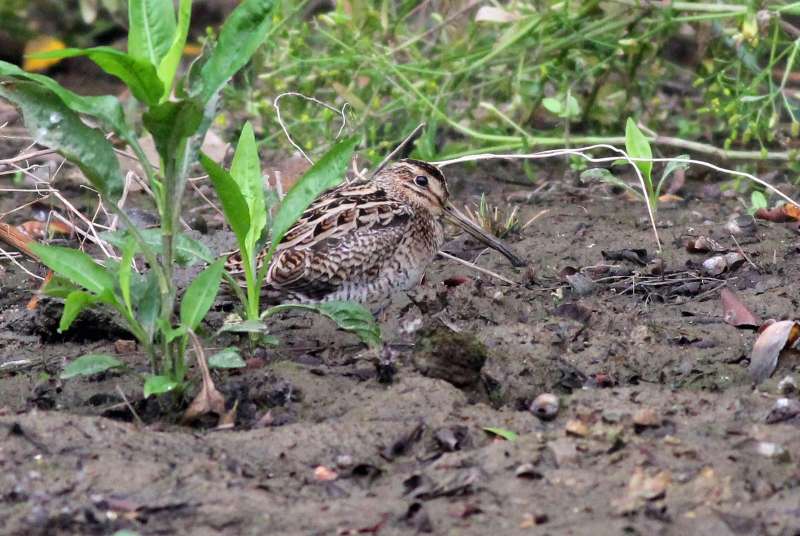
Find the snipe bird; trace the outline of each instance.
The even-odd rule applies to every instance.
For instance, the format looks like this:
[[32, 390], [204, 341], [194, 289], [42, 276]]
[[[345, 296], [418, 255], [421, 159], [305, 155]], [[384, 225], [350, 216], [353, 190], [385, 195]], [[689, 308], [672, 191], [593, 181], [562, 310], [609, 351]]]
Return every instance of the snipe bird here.
[[[422, 161], [407, 159], [390, 164], [381, 170], [371, 179], [345, 183], [320, 195], [286, 234], [277, 248], [265, 278], [263, 294], [270, 299], [280, 296], [283, 300], [308, 303], [336, 300], [351, 300], [367, 304], [386, 303], [393, 291], [410, 289], [419, 283], [425, 270], [445, 242], [443, 221], [452, 222], [477, 239], [500, 252], [518, 267], [526, 263], [514, 254], [505, 244], [459, 214], [448, 201], [449, 193], [445, 177], [436, 166]], [[231, 271], [237, 273], [238, 253], [228, 260]]]

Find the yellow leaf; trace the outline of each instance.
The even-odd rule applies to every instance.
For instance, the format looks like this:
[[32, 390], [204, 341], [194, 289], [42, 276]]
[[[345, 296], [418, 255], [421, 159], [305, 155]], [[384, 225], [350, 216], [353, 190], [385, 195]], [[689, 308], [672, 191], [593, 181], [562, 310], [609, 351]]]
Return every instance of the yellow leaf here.
[[51, 66], [56, 64], [62, 59], [33, 59], [28, 57], [29, 55], [65, 49], [66, 45], [60, 40], [56, 38], [48, 36], [40, 36], [32, 39], [26, 43], [24, 51], [25, 57], [23, 64], [23, 69], [30, 72], [40, 72], [45, 70]]

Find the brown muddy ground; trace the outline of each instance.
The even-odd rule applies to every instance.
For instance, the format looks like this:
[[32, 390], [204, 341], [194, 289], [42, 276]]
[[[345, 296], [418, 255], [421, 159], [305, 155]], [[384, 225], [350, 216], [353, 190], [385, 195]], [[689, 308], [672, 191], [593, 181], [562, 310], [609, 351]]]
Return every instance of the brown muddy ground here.
[[[141, 400], [139, 380], [133, 375], [102, 374], [88, 380], [57, 380], [64, 363], [88, 351], [115, 351], [114, 342], [126, 337], [106, 314], [87, 314], [65, 335], [55, 333], [59, 305], [45, 299], [33, 312], [24, 308], [36, 285], [8, 261], [0, 262], [0, 516], [3, 534], [111, 534], [124, 528], [143, 534], [593, 534], [800, 534], [800, 437], [797, 420], [767, 424], [769, 413], [779, 395], [778, 380], [797, 374], [798, 359], [785, 355], [773, 377], [755, 390], [745, 370], [755, 334], [724, 323], [717, 287], [726, 282], [760, 318], [797, 318], [800, 237], [788, 224], [762, 223], [736, 239], [751, 261], [714, 278], [696, 278], [700, 263], [711, 254], [687, 254], [683, 243], [690, 236], [707, 235], [735, 251], [739, 248], [723, 226], [743, 203], [696, 179], [682, 193], [688, 201], [659, 209], [665, 277], [652, 276], [660, 263], [640, 264], [630, 252], [621, 261], [604, 260], [602, 252], [644, 247], [651, 258], [656, 250], [640, 204], [602, 186], [581, 186], [567, 174], [552, 172], [548, 185], [520, 207], [523, 223], [544, 209], [549, 211], [508, 241], [530, 261], [530, 269], [515, 270], [494, 252], [481, 255], [478, 263], [520, 283], [514, 288], [443, 258], [433, 262], [423, 286], [408, 295], [398, 295], [385, 315], [384, 334], [391, 350], [374, 356], [321, 319], [295, 315], [279, 319], [274, 329], [282, 346], [252, 352], [248, 369], [214, 374], [230, 405], [239, 400], [235, 429], [214, 431], [212, 421], [191, 427], [178, 426], [176, 409]], [[481, 166], [478, 170], [451, 169], [456, 197], [464, 203], [484, 188], [501, 204], [534, 190], [494, 178], [523, 179], [518, 168]], [[532, 399], [545, 391], [559, 396], [562, 407], [553, 421], [540, 420], [529, 409]], [[139, 371], [147, 370], [143, 355], [122, 347], [121, 357]], [[485, 432], [485, 426], [516, 431], [518, 439], [506, 442]], [[458, 238], [445, 249], [474, 259], [476, 253]], [[221, 252], [228, 245], [226, 234], [201, 237]], [[569, 270], [595, 266], [589, 277], [564, 279]], [[209, 321], [216, 326], [231, 307], [221, 302]], [[119, 393], [123, 392], [146, 423], [134, 421]], [[207, 340], [208, 349], [229, 345], [234, 339]], [[0, 212], [19, 201], [5, 197]], [[26, 218], [24, 211], [8, 218], [12, 223]]]

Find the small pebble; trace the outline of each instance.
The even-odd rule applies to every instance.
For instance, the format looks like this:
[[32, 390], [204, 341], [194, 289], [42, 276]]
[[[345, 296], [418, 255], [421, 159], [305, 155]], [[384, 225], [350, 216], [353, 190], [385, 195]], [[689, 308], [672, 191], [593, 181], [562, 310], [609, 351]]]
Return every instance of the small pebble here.
[[654, 427], [659, 427], [663, 423], [661, 419], [655, 411], [649, 408], [643, 408], [636, 412], [633, 418], [634, 425], [641, 428]]
[[587, 437], [589, 434], [589, 428], [584, 422], [577, 419], [570, 419], [566, 424], [565, 428], [565, 432], [569, 435], [580, 437]]
[[337, 467], [341, 469], [351, 467], [353, 464], [353, 460], [352, 456], [346, 454], [342, 454], [337, 457], [335, 462]]
[[558, 397], [550, 393], [542, 393], [536, 397], [530, 406], [530, 411], [537, 417], [542, 420], [547, 421], [554, 419], [557, 415], [559, 410], [559, 401]]
[[532, 463], [523, 463], [518, 466], [515, 470], [515, 476], [519, 478], [536, 479], [540, 479], [544, 477], [535, 467]]
[[792, 394], [797, 392], [797, 384], [795, 378], [790, 375], [786, 375], [778, 384], [778, 391], [782, 394]]
[[333, 470], [324, 466], [320, 465], [314, 469], [314, 476], [315, 480], [320, 481], [330, 481], [334, 480], [338, 478], [338, 474]]

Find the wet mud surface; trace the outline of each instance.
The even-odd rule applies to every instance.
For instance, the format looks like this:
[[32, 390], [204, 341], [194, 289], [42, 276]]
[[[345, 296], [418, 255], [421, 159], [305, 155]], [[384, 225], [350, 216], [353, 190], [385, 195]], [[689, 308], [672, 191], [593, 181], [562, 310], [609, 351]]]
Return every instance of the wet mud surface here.
[[[322, 319], [295, 314], [277, 318], [273, 331], [282, 343], [276, 348], [252, 348], [232, 335], [207, 340], [208, 350], [239, 343], [248, 359], [248, 369], [213, 373], [230, 406], [238, 400], [236, 427], [217, 431], [210, 420], [191, 427], [178, 425], [179, 411], [163, 401], [143, 400], [136, 372], [146, 372], [147, 362], [108, 313], [86, 313], [64, 335], [56, 332], [60, 304], [44, 298], [32, 311], [25, 307], [37, 284], [9, 261], [0, 263], [0, 516], [3, 534], [109, 534], [124, 528], [144, 534], [587, 534], [800, 534], [800, 418], [770, 418], [778, 398], [797, 399], [798, 357], [785, 351], [773, 376], [755, 389], [746, 367], [756, 332], [725, 323], [718, 289], [729, 287], [759, 318], [797, 319], [800, 237], [789, 224], [759, 222], [733, 239], [724, 226], [743, 204], [697, 181], [686, 186], [685, 201], [661, 206], [657, 217], [664, 251], [659, 257], [642, 205], [622, 194], [556, 177], [527, 202], [532, 189], [492, 179], [523, 177], [519, 170], [502, 166], [499, 172], [448, 169], [455, 197], [465, 204], [485, 187], [493, 203], [519, 202], [522, 223], [545, 210], [531, 225], [507, 237], [513, 248], [531, 262], [527, 269], [514, 269], [495, 252], [482, 253], [458, 236], [444, 249], [518, 282], [514, 287], [446, 259], [436, 259], [418, 290], [398, 295], [381, 319], [387, 350], [372, 353]], [[63, 364], [86, 352], [115, 352], [135, 373], [106, 373], [87, 379], [58, 380]], [[703, 272], [702, 263], [714, 253], [688, 253], [684, 243], [697, 235], [709, 237], [748, 260], [713, 276]], [[551, 420], [540, 419], [530, 407], [542, 392], [556, 395], [561, 406]], [[212, 231], [202, 239], [219, 252], [230, 245], [229, 236]], [[209, 333], [232, 309], [223, 298], [209, 318]], [[515, 440], [503, 440], [485, 429], [498, 428], [517, 433]], [[144, 421], [133, 418], [128, 403]]]

